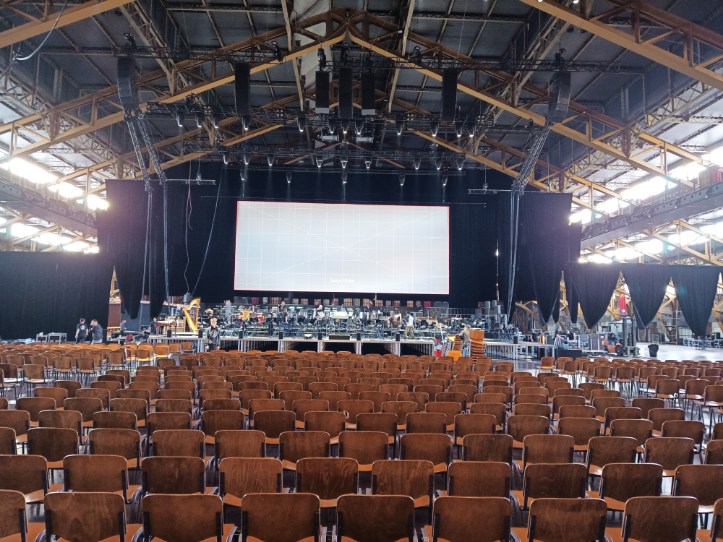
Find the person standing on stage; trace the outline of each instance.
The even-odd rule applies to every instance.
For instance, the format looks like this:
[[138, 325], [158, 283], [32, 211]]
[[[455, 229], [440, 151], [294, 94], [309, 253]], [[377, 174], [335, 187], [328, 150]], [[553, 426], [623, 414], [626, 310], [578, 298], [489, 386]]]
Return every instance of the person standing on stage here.
[[226, 324], [232, 324], [233, 314], [233, 308], [230, 300], [225, 300], [223, 309], [224, 313], [224, 319]]
[[414, 317], [411, 312], [408, 312], [405, 319], [405, 324], [404, 337], [414, 339]]
[[462, 356], [467, 358], [470, 354], [471, 346], [471, 338], [470, 329], [469, 325], [465, 325], [459, 335], [459, 337], [462, 341]]
[[80, 318], [79, 322], [76, 327], [75, 340], [76, 344], [83, 342], [85, 342], [88, 332], [88, 327], [84, 318]]
[[97, 320], [98, 319], [92, 319], [90, 325], [91, 345], [98, 344], [102, 344], [104, 339], [103, 335], [104, 331]]
[[210, 325], [206, 332], [206, 337], [207, 347], [209, 351], [216, 350], [220, 349], [221, 339], [221, 331], [218, 325], [218, 321], [216, 317], [212, 317], [210, 320]]

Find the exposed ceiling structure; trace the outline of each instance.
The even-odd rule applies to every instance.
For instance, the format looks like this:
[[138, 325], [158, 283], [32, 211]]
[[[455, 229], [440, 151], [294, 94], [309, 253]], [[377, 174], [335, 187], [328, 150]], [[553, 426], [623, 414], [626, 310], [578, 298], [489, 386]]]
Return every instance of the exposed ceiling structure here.
[[[531, 134], [545, 124], [552, 74], [564, 68], [571, 73], [571, 99], [566, 117], [550, 125], [550, 133], [527, 183], [534, 189], [573, 194], [572, 221], [583, 223], [583, 256], [591, 261], [723, 263], [723, 3], [693, 0], [302, 0], [5, 0], [0, 7], [0, 250], [96, 251], [94, 212], [105, 207], [104, 180], [114, 178], [140, 178], [141, 172], [118, 96], [117, 65], [119, 57], [135, 58], [141, 108], [162, 169], [203, 160], [222, 160], [243, 171], [269, 167], [316, 168], [443, 175], [454, 171], [450, 182], [468, 182], [457, 170], [487, 170], [502, 173], [512, 185], [530, 151]], [[343, 66], [353, 70], [354, 120], [346, 125], [338, 119], [339, 73]], [[250, 116], [239, 118], [234, 95], [234, 64], [250, 64]], [[452, 120], [440, 120], [444, 69], [457, 69], [457, 110]], [[322, 61], [331, 78], [331, 113], [317, 113], [315, 75]], [[362, 115], [361, 77], [371, 72], [374, 79], [375, 114]], [[146, 150], [143, 160], [153, 169]]]

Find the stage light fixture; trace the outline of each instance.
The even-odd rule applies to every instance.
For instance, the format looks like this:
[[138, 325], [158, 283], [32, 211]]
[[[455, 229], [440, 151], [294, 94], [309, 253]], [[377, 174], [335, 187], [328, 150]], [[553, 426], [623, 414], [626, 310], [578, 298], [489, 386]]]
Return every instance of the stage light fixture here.
[[442, 178], [441, 183], [442, 187], [445, 188], [446, 188], [448, 181], [448, 177], [446, 176]]
[[303, 112], [301, 112], [297, 118], [297, 123], [299, 131], [300, 132], [304, 132], [306, 124], [306, 118]]
[[431, 134], [433, 137], [437, 137], [438, 132], [439, 128], [439, 122], [435, 120], [432, 120], [430, 124]]
[[245, 183], [247, 180], [247, 174], [245, 170], [241, 168], [240, 173], [240, 178], [241, 182]]
[[221, 115], [218, 113], [214, 113], [212, 119], [213, 127], [217, 129], [219, 128], [221, 120]]
[[346, 169], [348, 162], [348, 157], [344, 156], [340, 158], [340, 162], [342, 167], [342, 169]]
[[421, 157], [417, 156], [415, 156], [414, 161], [414, 169], [418, 171], [421, 165]]
[[292, 172], [288, 171], [287, 170], [286, 175], [287, 184], [291, 184], [293, 177], [293, 176]]
[[400, 187], [403, 187], [405, 183], [406, 179], [405, 175], [400, 175], [399, 178], [399, 183]]
[[341, 122], [341, 126], [343, 135], [346, 135], [349, 129], [349, 120], [347, 119], [342, 119]]
[[437, 158], [435, 161], [435, 166], [437, 170], [437, 171], [441, 170], [443, 163], [443, 162], [441, 158]]
[[316, 162], [317, 168], [321, 168], [323, 164], [323, 157], [321, 156], [317, 156], [316, 158]]
[[372, 163], [372, 159], [371, 157], [367, 157], [364, 162], [367, 170], [370, 170]]
[[177, 124], [179, 128], [183, 128], [184, 122], [184, 112], [180, 110], [179, 109], [176, 113], [175, 117]]
[[242, 157], [244, 164], [244, 165], [248, 166], [250, 162], [250, 158], [248, 154], [244, 153], [243, 153]]
[[251, 119], [252, 118], [248, 115], [244, 115], [243, 117], [242, 115], [242, 121], [243, 129], [244, 131], [248, 131], [250, 125]]
[[273, 167], [274, 161], [274, 155], [272, 154], [268, 154], [267, 157], [267, 163], [269, 167]]
[[363, 131], [363, 128], [364, 124], [362, 120], [357, 120], [355, 123], [355, 131], [357, 136], [361, 136]]
[[402, 118], [397, 118], [396, 123], [396, 130], [397, 136], [401, 136], [404, 130], [404, 122]]
[[348, 175], [346, 171], [342, 171], [341, 176], [341, 180], [343, 185], [346, 185], [347, 183]]
[[225, 151], [221, 153], [222, 155], [223, 164], [226, 165], [228, 165], [229, 161], [229, 157], [228, 152], [225, 152]]
[[457, 137], [457, 138], [461, 138], [463, 133], [463, 126], [462, 121], [456, 121], [455, 124], [455, 129]]
[[196, 124], [197, 128], [201, 128], [203, 127], [204, 119], [204, 114], [201, 112], [197, 112], [195, 116]]
[[457, 159], [456, 163], [458, 171], [462, 171], [464, 164], [465, 160], [465, 156], [464, 155], [460, 155]]

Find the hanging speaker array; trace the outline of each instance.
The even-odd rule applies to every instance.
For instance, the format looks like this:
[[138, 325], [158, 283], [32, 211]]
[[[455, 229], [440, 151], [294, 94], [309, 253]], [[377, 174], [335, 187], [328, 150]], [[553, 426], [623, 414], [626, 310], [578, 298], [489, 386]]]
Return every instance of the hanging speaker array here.
[[458, 70], [449, 68], [443, 70], [442, 91], [442, 104], [441, 119], [444, 121], [451, 121], [455, 120], [457, 100], [457, 86]]
[[349, 67], [342, 67], [339, 71], [339, 117], [342, 119], [353, 119], [353, 103], [352, 94], [353, 78], [352, 69]]
[[321, 114], [328, 114], [330, 110], [329, 96], [330, 92], [329, 83], [329, 72], [321, 71], [317, 71], [316, 74], [316, 113]]
[[237, 114], [240, 118], [251, 114], [250, 101], [250, 65], [245, 63], [240, 63], [234, 65], [235, 79], [235, 103]]

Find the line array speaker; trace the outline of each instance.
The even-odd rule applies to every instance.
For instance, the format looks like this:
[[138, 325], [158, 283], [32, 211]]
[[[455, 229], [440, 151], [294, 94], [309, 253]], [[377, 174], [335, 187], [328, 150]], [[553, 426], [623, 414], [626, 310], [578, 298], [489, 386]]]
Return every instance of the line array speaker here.
[[442, 91], [442, 104], [441, 119], [445, 121], [453, 121], [456, 113], [457, 95], [457, 80], [458, 72], [454, 69], [449, 68], [443, 70]]
[[245, 63], [240, 63], [234, 65], [235, 75], [235, 103], [238, 117], [247, 116], [251, 114], [250, 101], [250, 65]]
[[353, 119], [352, 87], [353, 80], [352, 71], [351, 67], [342, 67], [339, 71], [339, 117], [342, 119]]
[[316, 113], [321, 114], [327, 114], [330, 112], [329, 93], [329, 72], [317, 71], [316, 74]]
[[137, 69], [134, 57], [122, 56], [117, 58], [117, 73], [118, 93], [121, 104], [125, 109], [132, 109], [138, 107], [139, 103], [138, 92], [136, 81]]
[[375, 77], [373, 73], [366, 72], [361, 75], [361, 113], [365, 116], [372, 116], [376, 113], [375, 108]]
[[571, 76], [570, 72], [555, 72], [550, 83], [550, 99], [548, 113], [548, 117], [553, 121], [559, 121], [563, 120], [567, 114], [570, 100], [571, 84]]

